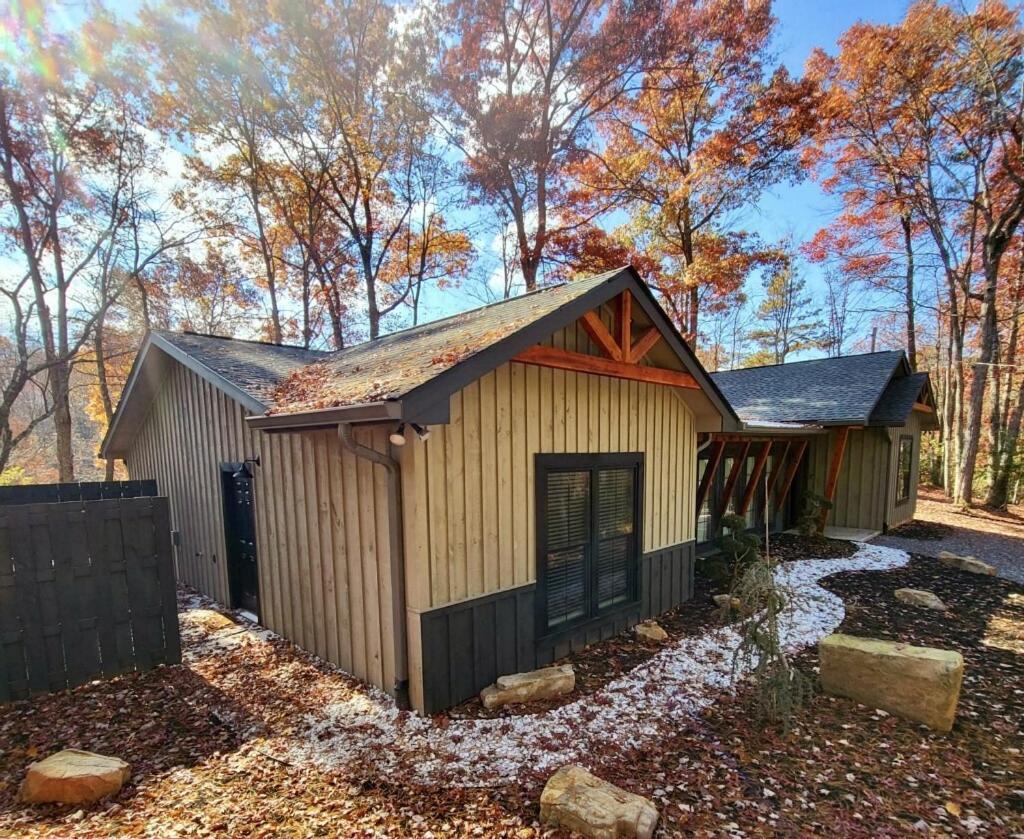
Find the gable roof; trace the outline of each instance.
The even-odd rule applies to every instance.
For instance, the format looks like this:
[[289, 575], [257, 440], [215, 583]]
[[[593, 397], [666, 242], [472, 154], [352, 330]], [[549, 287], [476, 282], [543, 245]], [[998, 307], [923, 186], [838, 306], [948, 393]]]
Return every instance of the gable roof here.
[[819, 359], [719, 372], [710, 374], [743, 421], [753, 425], [768, 423], [810, 423], [822, 425], [902, 425], [928, 378], [927, 373], [911, 374], [903, 351], [897, 350]]
[[153, 335], [165, 349], [168, 343], [192, 359], [231, 382], [263, 406], [271, 404], [276, 390], [290, 375], [329, 354], [296, 346], [280, 345], [186, 332], [153, 331]]
[[[726, 428], [739, 424], [736, 415], [633, 268], [627, 267], [588, 278], [544, 289], [394, 333], [336, 352], [322, 353], [298, 348], [188, 334], [150, 333], [135, 364], [140, 370], [153, 349], [179, 360], [238, 400], [255, 415], [247, 420], [255, 428], [295, 428], [338, 423], [398, 419], [428, 423], [448, 422], [449, 395], [626, 290], [632, 291], [634, 300], [698, 384]], [[134, 367], [101, 451], [104, 456], [117, 456], [129, 448], [134, 425], [121, 417], [132, 413], [136, 375]]]
[[923, 371], [892, 379], [870, 415], [869, 425], [899, 425], [903, 424], [926, 387], [929, 387], [929, 375]]

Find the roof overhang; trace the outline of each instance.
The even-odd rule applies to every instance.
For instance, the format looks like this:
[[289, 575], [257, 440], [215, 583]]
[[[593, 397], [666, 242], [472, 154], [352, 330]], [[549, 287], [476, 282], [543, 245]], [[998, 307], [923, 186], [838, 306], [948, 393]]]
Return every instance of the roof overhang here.
[[123, 458], [127, 453], [152, 404], [153, 400], [166, 378], [171, 360], [180, 363], [222, 391], [250, 412], [262, 414], [268, 407], [253, 396], [156, 333], [150, 332], [145, 337], [131, 369], [116, 410], [100, 447], [100, 456], [104, 458]]

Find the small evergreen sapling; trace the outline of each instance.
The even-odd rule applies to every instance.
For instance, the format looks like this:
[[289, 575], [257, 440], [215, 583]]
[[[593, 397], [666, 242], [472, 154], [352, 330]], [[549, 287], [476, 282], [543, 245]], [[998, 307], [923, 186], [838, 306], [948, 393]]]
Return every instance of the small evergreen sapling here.
[[[756, 551], [748, 561], [730, 594], [740, 601], [740, 612], [746, 616], [735, 628], [741, 638], [733, 659], [734, 674], [738, 671], [749, 672], [755, 687], [756, 706], [762, 718], [780, 726], [788, 733], [794, 716], [811, 695], [813, 687], [812, 682], [791, 664], [781, 641], [781, 614], [794, 595], [777, 578], [778, 561], [771, 555], [767, 523], [765, 529], [765, 551]], [[767, 501], [764, 520], [768, 521]]]

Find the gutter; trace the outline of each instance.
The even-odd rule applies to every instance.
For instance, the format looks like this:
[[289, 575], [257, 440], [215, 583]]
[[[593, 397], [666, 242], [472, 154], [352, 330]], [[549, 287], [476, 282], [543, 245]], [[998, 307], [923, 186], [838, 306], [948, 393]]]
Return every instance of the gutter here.
[[322, 409], [290, 413], [270, 414], [261, 413], [247, 417], [246, 422], [250, 428], [265, 430], [280, 430], [298, 428], [323, 427], [358, 422], [379, 422], [402, 418], [402, 403], [398, 401], [381, 401], [334, 408]]
[[387, 472], [390, 568], [392, 587], [392, 612], [395, 676], [393, 694], [399, 707], [405, 709], [409, 708], [408, 681], [408, 647], [407, 634], [405, 560], [403, 532], [403, 515], [400, 484], [401, 474], [399, 462], [389, 455], [354, 441], [351, 422], [339, 422], [337, 426], [339, 440], [342, 446], [356, 456], [370, 461], [385, 468]]

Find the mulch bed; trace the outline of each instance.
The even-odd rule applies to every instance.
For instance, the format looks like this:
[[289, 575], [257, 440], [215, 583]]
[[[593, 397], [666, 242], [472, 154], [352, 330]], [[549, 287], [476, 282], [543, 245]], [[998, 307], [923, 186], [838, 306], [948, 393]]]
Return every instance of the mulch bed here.
[[[800, 712], [792, 731], [786, 736], [757, 720], [748, 691], [726, 698], [654, 754], [635, 754], [632, 769], [654, 783], [666, 833], [717, 835], [724, 829], [759, 835], [903, 836], [918, 832], [1008, 836], [1024, 831], [1024, 588], [996, 578], [975, 576], [944, 567], [932, 559], [914, 557], [908, 567], [888, 572], [843, 573], [824, 579], [821, 585], [845, 599], [848, 612], [839, 632], [959, 650], [965, 658], [965, 677], [956, 725], [947, 736], [847, 700], [818, 695]], [[944, 614], [895, 602], [892, 591], [905, 586], [933, 591], [952, 608]], [[808, 649], [796, 661], [807, 672], [816, 672], [817, 650]]]
[[820, 536], [806, 536], [790, 533], [780, 533], [771, 537], [770, 547], [774, 558], [783, 561], [794, 561], [810, 559], [837, 559], [852, 556], [858, 548], [849, 541], [831, 539]]
[[[597, 757], [602, 777], [654, 800], [661, 813], [660, 836], [817, 835], [861, 837], [941, 834], [1007, 836], [1024, 832], [1024, 590], [1001, 579], [966, 574], [917, 557], [908, 567], [888, 572], [844, 573], [821, 581], [848, 604], [843, 632], [961, 650], [968, 667], [956, 725], [946, 736], [841, 699], [816, 695], [786, 736], [757, 720], [748, 692], [727, 696], [696, 718], [680, 716], [678, 733], [652, 749], [617, 748]], [[167, 667], [0, 708], [0, 836], [426, 836], [512, 836], [522, 839], [563, 834], [537, 826], [540, 776], [497, 790], [420, 788], [348, 767], [329, 772], [280, 762], [263, 753], [262, 737], [303, 725], [302, 718], [341, 677], [283, 641], [180, 667]], [[91, 808], [26, 808], [13, 800], [27, 761], [69, 745], [125, 756], [136, 770], [122, 794]], [[622, 636], [576, 655], [582, 687], [629, 668], [635, 656], [656, 652]], [[670, 633], [698, 632], [719, 614], [708, 601], [710, 587], [700, 582], [695, 599], [663, 624]], [[896, 603], [892, 590], [907, 586], [932, 590], [952, 606], [948, 613], [936, 613]], [[818, 660], [813, 649], [798, 656], [800, 666], [812, 673]], [[618, 660], [602, 669], [600, 657]]]
[[662, 645], [683, 637], [693, 636], [722, 623], [721, 612], [711, 600], [711, 596], [719, 591], [719, 587], [698, 578], [695, 582], [694, 598], [679, 607], [657, 617], [657, 622], [669, 636], [669, 641], [659, 643], [645, 641], [637, 637], [631, 629], [557, 660], [551, 665], [572, 664], [577, 678], [575, 690], [568, 696], [487, 710], [476, 697], [436, 716], [466, 719], [491, 719], [534, 714], [553, 709], [579, 700], [602, 689], [608, 684], [648, 661], [662, 649]]
[[887, 531], [887, 535], [902, 538], [931, 541], [938, 541], [952, 536], [956, 531], [953, 527], [945, 523], [913, 519]]

